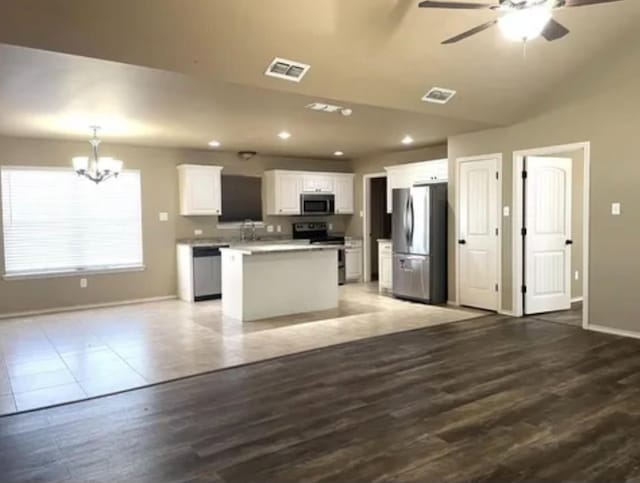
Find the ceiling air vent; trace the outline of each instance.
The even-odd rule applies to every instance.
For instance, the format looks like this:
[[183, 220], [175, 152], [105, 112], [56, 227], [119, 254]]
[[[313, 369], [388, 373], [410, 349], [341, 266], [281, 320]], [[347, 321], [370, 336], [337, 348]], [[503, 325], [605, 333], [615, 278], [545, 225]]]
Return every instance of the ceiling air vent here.
[[444, 88], [434, 87], [422, 97], [423, 101], [441, 104], [445, 104], [450, 101], [452, 97], [456, 94], [456, 91]]
[[310, 67], [309, 65], [281, 58], [275, 58], [266, 70], [265, 75], [296, 82], [300, 82]]

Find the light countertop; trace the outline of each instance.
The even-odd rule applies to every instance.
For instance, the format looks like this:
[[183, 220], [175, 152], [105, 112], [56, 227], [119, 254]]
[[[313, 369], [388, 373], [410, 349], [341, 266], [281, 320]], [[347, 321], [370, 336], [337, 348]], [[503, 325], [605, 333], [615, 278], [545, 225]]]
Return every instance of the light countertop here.
[[260, 245], [273, 244], [300, 243], [308, 243], [308, 240], [293, 240], [287, 237], [275, 238], [269, 238], [265, 237], [258, 240], [247, 240], [243, 241], [238, 239], [226, 240], [219, 238], [203, 238], [181, 239], [177, 240], [177, 245], [186, 245], [194, 247], [218, 247], [255, 244], [262, 244]]
[[307, 244], [300, 244], [272, 243], [270, 244], [261, 244], [251, 245], [253, 244], [231, 246], [227, 248], [221, 248], [221, 251], [226, 252], [233, 252], [244, 255], [262, 255], [280, 253], [303, 252], [318, 251], [335, 250], [344, 249], [344, 245], [323, 245], [317, 244], [313, 245]]

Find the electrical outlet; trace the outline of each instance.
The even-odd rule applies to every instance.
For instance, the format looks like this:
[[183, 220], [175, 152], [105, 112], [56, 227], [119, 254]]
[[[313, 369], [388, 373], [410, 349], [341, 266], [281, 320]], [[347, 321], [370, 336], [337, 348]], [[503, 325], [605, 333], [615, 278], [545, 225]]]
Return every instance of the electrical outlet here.
[[81, 278], [80, 281], [80, 287], [83, 288], [87, 288], [88, 284], [88, 280], [85, 278]]
[[328, 230], [331, 230], [329, 231], [333, 230], [333, 225], [334, 224], [330, 223], [328, 225]]
[[203, 230], [201, 229], [195, 229], [194, 231], [194, 235], [199, 236], [203, 234]]
[[277, 225], [276, 228], [276, 230], [279, 234], [282, 230], [281, 225]]
[[503, 216], [505, 217], [509, 217], [510, 215], [510, 207], [508, 206], [504, 206], [503, 209]]
[[363, 218], [364, 216], [364, 211], [362, 210], [360, 210], [359, 214], [360, 218]]
[[579, 272], [577, 269], [574, 274], [574, 277], [576, 281], [579, 280]]
[[611, 214], [615, 216], [617, 216], [621, 214], [621, 204], [618, 202], [613, 202], [611, 206]]
[[267, 232], [269, 233], [273, 233], [274, 229], [273, 225], [267, 225]]

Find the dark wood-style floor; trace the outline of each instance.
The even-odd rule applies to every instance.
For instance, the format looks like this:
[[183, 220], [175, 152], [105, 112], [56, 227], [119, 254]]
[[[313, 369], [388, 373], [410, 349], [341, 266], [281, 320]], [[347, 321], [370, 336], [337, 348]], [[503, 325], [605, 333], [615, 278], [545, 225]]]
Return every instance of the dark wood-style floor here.
[[215, 373], [101, 399], [0, 419], [0, 481], [109, 481], [310, 482], [411, 481], [626, 480], [640, 477], [640, 341], [583, 331], [579, 328], [532, 319], [518, 320], [496, 316], [370, 339]]

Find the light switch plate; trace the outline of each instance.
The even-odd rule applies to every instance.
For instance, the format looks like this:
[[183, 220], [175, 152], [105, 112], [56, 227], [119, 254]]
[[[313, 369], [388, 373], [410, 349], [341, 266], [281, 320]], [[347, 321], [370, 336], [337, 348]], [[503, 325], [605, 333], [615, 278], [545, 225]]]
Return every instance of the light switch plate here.
[[160, 212], [159, 215], [159, 221], [164, 222], [168, 221], [169, 219], [169, 214], [166, 212]]
[[510, 215], [510, 207], [508, 206], [504, 206], [503, 209], [503, 216], [505, 217], [509, 217]]
[[202, 235], [203, 233], [202, 229], [195, 229], [194, 232], [195, 235], [198, 236]]
[[621, 204], [618, 202], [613, 202], [611, 206], [611, 214], [615, 216], [617, 216], [621, 214]]
[[83, 288], [87, 288], [88, 284], [88, 280], [85, 278], [81, 278], [80, 281], [80, 287]]
[[277, 225], [276, 228], [276, 230], [279, 234], [282, 230], [281, 225]]
[[328, 228], [330, 231], [333, 230], [333, 225], [334, 224], [330, 223], [328, 224]]
[[275, 230], [274, 229], [273, 225], [267, 225], [267, 232], [271, 233]]

